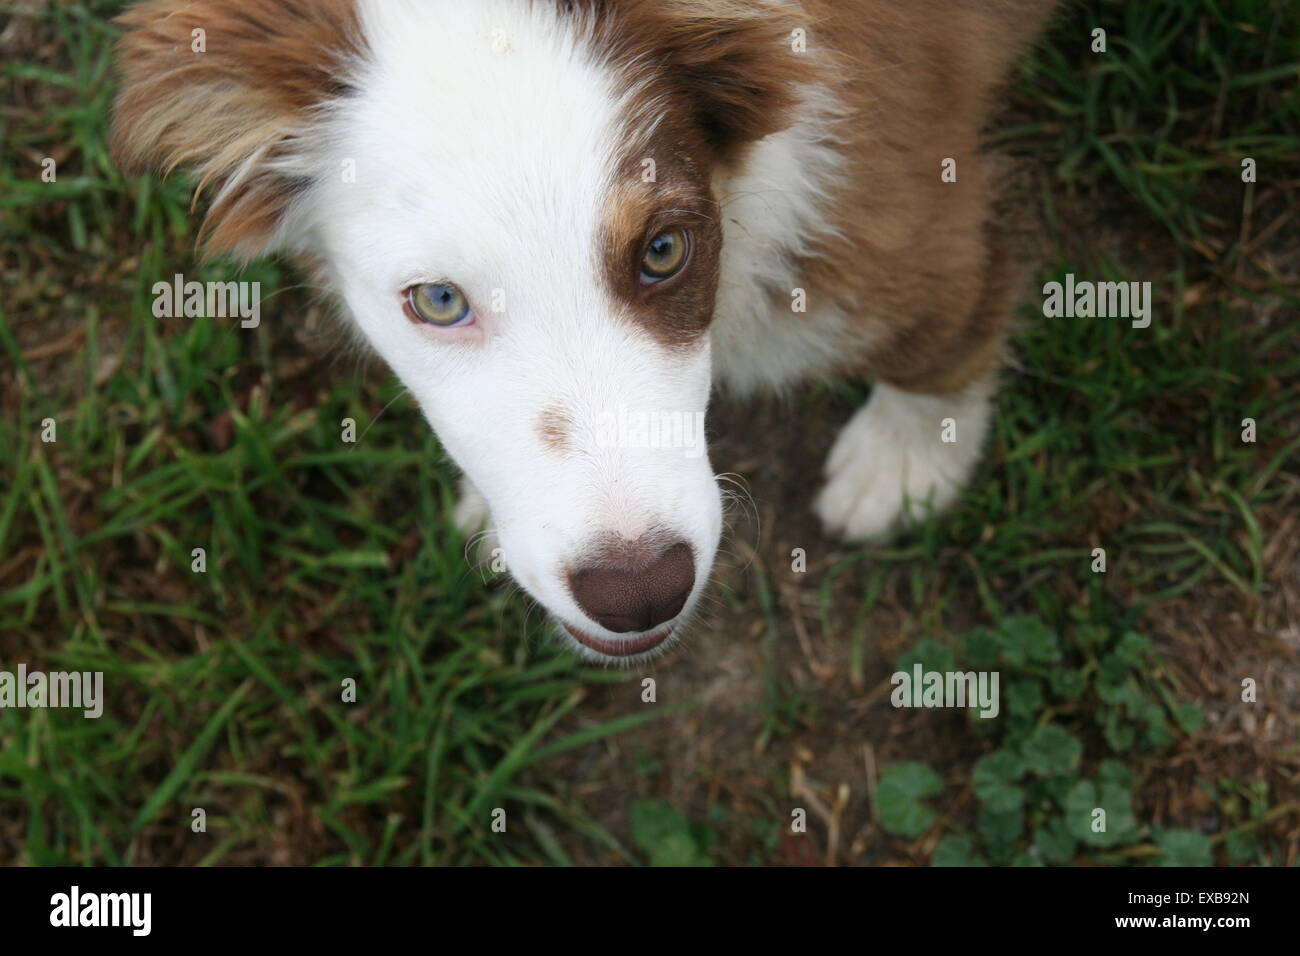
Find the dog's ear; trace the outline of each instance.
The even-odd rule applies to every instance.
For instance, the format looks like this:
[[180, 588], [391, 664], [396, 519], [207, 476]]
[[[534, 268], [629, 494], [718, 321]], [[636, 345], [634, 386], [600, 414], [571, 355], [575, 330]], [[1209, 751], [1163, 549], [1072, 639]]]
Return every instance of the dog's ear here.
[[638, 58], [642, 64], [654, 66], [689, 101], [696, 124], [718, 156], [727, 159], [748, 144], [788, 126], [798, 102], [799, 85], [813, 80], [816, 57], [798, 51], [799, 32], [807, 23], [792, 7], [735, 0], [653, 0], [642, 5], [646, 35], [638, 42], [652, 54]]
[[199, 177], [198, 191], [210, 188], [213, 199], [200, 234], [211, 252], [232, 252], [244, 259], [269, 251], [288, 205], [319, 171], [310, 167], [302, 139], [309, 128], [314, 108], [346, 92], [346, 59], [355, 54], [358, 35], [353, 0], [149, 0], [129, 8], [117, 21], [126, 29], [118, 48], [122, 85], [116, 102], [111, 147], [116, 162], [127, 174], [188, 169]]

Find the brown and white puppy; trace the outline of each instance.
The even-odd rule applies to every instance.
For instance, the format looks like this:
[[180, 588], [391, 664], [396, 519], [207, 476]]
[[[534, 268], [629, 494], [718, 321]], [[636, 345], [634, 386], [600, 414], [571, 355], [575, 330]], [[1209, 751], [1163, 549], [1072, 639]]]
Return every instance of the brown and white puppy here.
[[1007, 322], [1008, 281], [988, 227], [992, 191], [977, 137], [1008, 69], [1049, 13], [1052, 0], [488, 0], [148, 0], [125, 13], [114, 149], [127, 170], [191, 168], [213, 195], [204, 231], [210, 249], [246, 258], [278, 251], [307, 260], [343, 301], [356, 327], [399, 375], [468, 479], [458, 517], [465, 528], [490, 521], [514, 577], [553, 614], [565, 638], [593, 658], [632, 661], [666, 647], [694, 609], [712, 568], [721, 528], [720, 493], [703, 446], [702, 419], [714, 382], [742, 396], [827, 376], [870, 377], [875, 389], [833, 446], [816, 508], [829, 530], [859, 540], [888, 535], [905, 519], [905, 502], [943, 507], [957, 496], [980, 456]]

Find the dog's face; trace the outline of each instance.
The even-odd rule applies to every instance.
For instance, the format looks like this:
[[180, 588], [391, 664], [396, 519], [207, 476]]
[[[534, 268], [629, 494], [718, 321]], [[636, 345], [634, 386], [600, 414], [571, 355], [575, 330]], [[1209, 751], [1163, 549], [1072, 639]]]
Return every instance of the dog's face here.
[[[169, 142], [191, 118], [152, 119], [134, 112], [181, 99], [186, 110], [199, 109], [200, 93], [228, 98], [228, 121], [249, 124], [246, 112], [278, 96], [257, 84], [256, 63], [239, 80], [227, 70], [215, 77], [146, 42], [166, 33], [160, 14], [178, 5], [195, 27], [206, 27], [208, 52], [221, 39], [248, 41], [249, 17], [280, 34], [279, 54], [313, 62], [309, 48], [337, 26], [334, 93], [304, 105], [282, 96], [282, 133], [227, 169], [205, 171], [217, 184], [214, 236], [238, 252], [277, 246], [315, 256], [364, 335], [412, 392], [445, 447], [485, 499], [505, 563], [517, 581], [561, 623], [561, 633], [587, 656], [628, 661], [659, 651], [685, 623], [709, 577], [721, 530], [720, 496], [704, 446], [703, 423], [711, 383], [709, 337], [722, 235], [711, 179], [739, 145], [761, 134], [756, 111], [749, 129], [736, 130], [736, 96], [761, 97], [749, 109], [777, 109], [780, 91], [748, 79], [748, 93], [715, 69], [731, 118], [714, 120], [707, 97], [673, 73], [673, 48], [662, 51], [668, 65], [642, 73], [667, 26], [696, 58], [720, 35], [691, 37], [692, 21], [619, 19], [640, 6], [504, 0], [471, 4], [390, 0], [332, 1], [313, 14], [287, 13], [287, 0], [249, 0], [221, 5], [153, 3], [131, 12], [124, 54], [128, 82], [118, 114], [117, 149], [128, 158], [168, 161], [183, 150]], [[210, 103], [207, 134], [232, 148], [244, 132], [221, 129], [221, 108]], [[759, 31], [743, 42], [770, 44], [762, 20], [740, 18], [734, 28]], [[171, 57], [172, 88], [155, 86], [161, 54]]]

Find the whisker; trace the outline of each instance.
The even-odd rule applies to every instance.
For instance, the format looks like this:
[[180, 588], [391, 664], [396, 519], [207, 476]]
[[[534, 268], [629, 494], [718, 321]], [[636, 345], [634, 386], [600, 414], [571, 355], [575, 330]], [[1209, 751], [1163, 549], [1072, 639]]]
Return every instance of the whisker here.
[[352, 451], [354, 452], [361, 447], [362, 441], [368, 432], [389, 408], [399, 399], [409, 393], [409, 389], [403, 386], [397, 394], [387, 403], [382, 407], [378, 413], [374, 416], [353, 445]]

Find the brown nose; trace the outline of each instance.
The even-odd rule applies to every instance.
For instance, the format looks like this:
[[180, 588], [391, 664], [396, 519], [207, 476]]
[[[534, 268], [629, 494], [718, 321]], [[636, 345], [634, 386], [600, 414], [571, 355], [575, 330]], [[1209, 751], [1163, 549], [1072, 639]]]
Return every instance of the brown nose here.
[[685, 541], [673, 544], [655, 558], [646, 560], [657, 551], [636, 542], [632, 547], [626, 548], [598, 563], [569, 574], [570, 590], [583, 611], [607, 630], [618, 633], [648, 631], [676, 616], [681, 610], [690, 594], [695, 580], [693, 550]]

